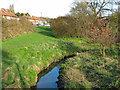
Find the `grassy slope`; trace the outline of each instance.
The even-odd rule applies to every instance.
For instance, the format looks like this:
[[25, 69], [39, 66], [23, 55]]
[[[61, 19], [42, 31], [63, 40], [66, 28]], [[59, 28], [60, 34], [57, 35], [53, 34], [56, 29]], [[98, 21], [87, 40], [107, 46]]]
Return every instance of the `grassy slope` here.
[[[51, 31], [49, 27], [41, 27], [37, 28], [37, 30], [38, 31], [30, 34], [26, 34], [19, 36], [13, 38], [8, 40], [4, 40], [2, 43], [2, 60], [3, 68], [2, 66], [3, 72], [2, 70], [3, 78], [3, 87], [9, 87], [7, 88], [14, 87], [29, 87], [35, 84], [37, 75], [40, 71], [47, 67], [50, 63], [54, 62], [60, 58], [64, 57], [66, 55], [72, 54], [80, 50], [79, 49], [79, 48], [73, 44], [73, 40], [77, 42], [80, 40], [76, 38], [72, 39], [68, 39], [62, 40], [64, 39], [58, 39], [53, 36]], [[76, 45], [79, 45], [79, 43], [76, 43]], [[85, 41], [84, 38], [83, 41]]]
[[[25, 34], [14, 38], [9, 40], [4, 40], [2, 44], [3, 48], [2, 47], [3, 60], [2, 58], [3, 68], [3, 87], [28, 87], [34, 84], [35, 84], [35, 78], [38, 73], [39, 73], [40, 69], [42, 70], [42, 68], [47, 67], [47, 66], [50, 62], [50, 60], [47, 60], [53, 57], [53, 52], [55, 52], [55, 50], [52, 46], [56, 44], [57, 43], [55, 43], [57, 39], [51, 36], [47, 36], [47, 34], [51, 35], [51, 31], [50, 33], [49, 28], [50, 27], [43, 29], [38, 28], [38, 32], [33, 33], [29, 34]], [[51, 60], [52, 63], [55, 60]], [[41, 67], [41, 68], [38, 67], [42, 66]], [[45, 54], [46, 56], [44, 56]], [[48, 54], [49, 56], [47, 56]], [[50, 52], [50, 55], [49, 54]], [[54, 56], [55, 58], [55, 55]]]
[[[96, 56], [102, 57], [98, 55], [98, 45], [100, 44], [94, 44], [86, 43], [86, 40], [82, 38], [72, 38], [58, 39], [54, 37], [49, 27], [41, 27], [37, 28], [37, 30], [38, 31], [30, 34], [25, 34], [14, 38], [9, 40], [4, 40], [2, 44], [3, 46], [2, 52], [3, 54], [2, 62], [3, 64], [3, 87], [23, 87], [21, 88], [29, 87], [35, 84], [37, 75], [40, 71], [47, 67], [50, 63], [54, 62], [60, 58], [64, 57], [66, 55], [72, 54], [78, 52], [83, 52], [87, 50], [92, 50], [92, 52], [91, 52], [94, 56], [92, 57], [96, 58]], [[116, 52], [115, 53], [111, 58], [117, 59], [116, 56]], [[112, 51], [116, 51], [116, 50], [112, 50], [111, 52], [112, 54]], [[110, 53], [106, 54], [109, 56]], [[109, 48], [108, 53], [110, 50]]]

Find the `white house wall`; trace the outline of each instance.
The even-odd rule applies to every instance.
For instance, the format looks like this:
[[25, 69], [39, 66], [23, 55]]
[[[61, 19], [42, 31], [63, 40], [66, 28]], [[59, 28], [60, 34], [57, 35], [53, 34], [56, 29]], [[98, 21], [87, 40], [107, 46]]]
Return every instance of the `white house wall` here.
[[18, 21], [21, 19], [17, 18], [17, 22]]
[[7, 16], [7, 19], [10, 20], [11, 20], [10, 16]]
[[47, 21], [44, 22], [47, 23]]
[[30, 19], [29, 21], [35, 21], [31, 19]]

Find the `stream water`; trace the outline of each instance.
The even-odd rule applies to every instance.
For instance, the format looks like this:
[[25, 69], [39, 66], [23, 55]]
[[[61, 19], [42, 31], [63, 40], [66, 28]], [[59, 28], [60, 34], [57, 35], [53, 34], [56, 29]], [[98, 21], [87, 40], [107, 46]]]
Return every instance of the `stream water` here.
[[45, 69], [41, 72], [38, 74], [38, 79], [36, 85], [31, 87], [32, 88], [38, 88], [36, 89], [43, 88], [57, 88], [57, 83], [55, 82], [59, 80], [58, 79], [57, 77], [59, 76], [60, 62], [55, 62], [57, 63], [52, 63], [49, 67]]
[[55, 82], [59, 80], [58, 79], [57, 77], [59, 76], [59, 71], [60, 65], [56, 66], [50, 71], [46, 74], [40, 78], [37, 84], [37, 88], [57, 88], [57, 83]]

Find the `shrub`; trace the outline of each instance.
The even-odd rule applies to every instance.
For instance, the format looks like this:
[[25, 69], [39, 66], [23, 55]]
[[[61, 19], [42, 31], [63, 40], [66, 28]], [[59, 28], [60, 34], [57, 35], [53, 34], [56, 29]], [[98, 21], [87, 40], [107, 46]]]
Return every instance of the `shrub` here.
[[102, 56], [105, 56], [105, 46], [112, 46], [112, 44], [115, 44], [117, 37], [116, 39], [117, 36], [118, 35], [111, 30], [112, 28], [113, 27], [109, 27], [109, 23], [105, 23], [103, 19], [98, 19], [97, 21], [97, 25], [92, 24], [94, 23], [89, 23], [91, 29], [89, 34], [92, 40], [96, 42], [99, 42], [100, 44], [100, 53], [104, 55]]
[[[64, 38], [64, 37], [72, 37], [72, 28], [71, 28], [73, 25], [72, 25], [72, 22], [70, 22], [70, 20], [73, 21], [73, 18], [70, 17], [59, 17], [57, 19], [52, 21], [52, 23], [51, 23], [51, 29], [52, 29], [52, 31], [53, 31], [54, 35], [57, 37], [61, 37]], [[69, 20], [69, 19], [71, 19]], [[71, 25], [72, 25], [72, 26]]]
[[53, 20], [51, 24], [51, 28], [53, 32], [56, 37], [63, 37], [61, 38], [68, 37], [87, 37], [89, 29], [88, 22], [90, 22], [91, 18], [89, 16], [85, 16], [81, 14], [77, 15], [79, 16], [72, 16], [72, 15], [64, 17], [58, 17], [57, 19]]
[[14, 20], [12, 20], [2, 19], [2, 39], [8, 39], [13, 37], [24, 33], [28, 33], [33, 32], [35, 28], [30, 21], [29, 21], [25, 18], [24, 17], [20, 17], [20, 21]]
[[116, 31], [117, 33], [118, 31], [119, 22], [118, 22], [120, 15], [120, 13], [116, 12], [112, 14], [111, 14], [108, 19], [109, 19], [110, 23], [110, 26], [112, 26], [112, 30]]

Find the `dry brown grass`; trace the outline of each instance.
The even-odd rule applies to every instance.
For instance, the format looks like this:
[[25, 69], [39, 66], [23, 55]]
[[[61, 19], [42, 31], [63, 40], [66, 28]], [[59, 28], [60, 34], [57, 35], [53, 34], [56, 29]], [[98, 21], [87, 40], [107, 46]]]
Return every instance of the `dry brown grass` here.
[[40, 69], [37, 65], [33, 65], [34, 72], [35, 71], [40, 71]]

